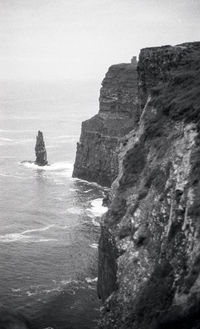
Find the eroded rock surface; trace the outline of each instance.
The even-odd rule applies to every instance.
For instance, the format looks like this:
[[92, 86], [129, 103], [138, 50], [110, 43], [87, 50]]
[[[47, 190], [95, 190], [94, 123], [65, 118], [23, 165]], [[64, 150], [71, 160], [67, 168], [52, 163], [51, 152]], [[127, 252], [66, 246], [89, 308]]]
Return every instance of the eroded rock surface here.
[[77, 146], [76, 158], [74, 167], [73, 176], [90, 181], [93, 181], [105, 186], [110, 186], [113, 181], [116, 177], [118, 173], [118, 148], [122, 137], [132, 130], [138, 119], [137, 104], [137, 79], [136, 62], [131, 64], [124, 64], [114, 65], [110, 67], [102, 83], [99, 101], [100, 106], [99, 113], [89, 120], [82, 123], [82, 128], [80, 140]]
[[200, 223], [200, 67], [200, 42], [187, 43], [173, 47], [169, 46], [143, 49], [140, 54], [138, 66], [139, 109], [140, 115], [139, 124], [123, 138], [127, 143], [121, 143], [119, 155], [119, 172], [118, 176], [112, 185], [110, 196], [112, 198], [110, 207], [103, 221], [99, 247], [99, 268], [98, 293], [104, 302], [100, 328], [113, 329], [145, 329], [158, 328], [195, 329], [200, 328]]
[[38, 131], [38, 135], [36, 137], [35, 153], [36, 157], [35, 163], [40, 166], [44, 166], [48, 164], [47, 158], [47, 154], [43, 137], [43, 133], [40, 131]]

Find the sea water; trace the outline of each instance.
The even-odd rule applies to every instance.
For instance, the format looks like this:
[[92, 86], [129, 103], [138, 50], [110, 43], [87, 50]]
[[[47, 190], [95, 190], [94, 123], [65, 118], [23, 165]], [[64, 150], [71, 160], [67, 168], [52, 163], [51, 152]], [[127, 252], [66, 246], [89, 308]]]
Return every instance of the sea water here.
[[[96, 319], [98, 315], [98, 302], [96, 294], [97, 268], [97, 246], [99, 235], [100, 216], [107, 210], [102, 205], [102, 200], [104, 189], [98, 185], [72, 178], [73, 165], [75, 158], [76, 144], [79, 138], [82, 121], [98, 112], [98, 97], [99, 83], [89, 82], [25, 82], [1, 81], [0, 86], [0, 205], [1, 209], [0, 220], [0, 289], [1, 303], [10, 309], [19, 310], [35, 323], [38, 329], [50, 326], [57, 329], [70, 328], [94, 328]], [[30, 162], [35, 160], [34, 149], [38, 129], [43, 132], [50, 166], [40, 167]]]

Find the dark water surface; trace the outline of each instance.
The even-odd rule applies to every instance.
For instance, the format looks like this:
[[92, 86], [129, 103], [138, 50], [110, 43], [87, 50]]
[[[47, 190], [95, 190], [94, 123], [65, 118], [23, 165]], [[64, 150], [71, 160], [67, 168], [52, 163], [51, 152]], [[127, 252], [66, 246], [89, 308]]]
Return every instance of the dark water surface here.
[[[69, 82], [53, 84], [37, 83], [15, 83], [5, 82], [1, 84], [0, 100], [0, 205], [1, 209], [0, 222], [0, 288], [1, 304], [12, 309], [17, 309], [28, 316], [38, 329], [50, 326], [57, 329], [70, 328], [94, 328], [98, 316], [99, 302], [96, 295], [97, 259], [97, 245], [99, 234], [99, 217], [106, 210], [100, 205], [104, 190], [97, 185], [71, 178], [76, 146], [80, 132], [81, 122], [97, 112], [97, 98], [99, 86], [93, 83]], [[28, 162], [20, 163], [27, 160], [34, 160], [35, 137], [39, 129], [43, 131], [50, 165], [42, 169]]]

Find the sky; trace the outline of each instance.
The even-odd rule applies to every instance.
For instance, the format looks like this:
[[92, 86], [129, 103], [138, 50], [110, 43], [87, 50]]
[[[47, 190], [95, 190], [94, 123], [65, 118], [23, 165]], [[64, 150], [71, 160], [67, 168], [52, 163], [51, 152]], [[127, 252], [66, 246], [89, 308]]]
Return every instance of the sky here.
[[200, 40], [200, 0], [0, 0], [0, 79], [31, 80], [95, 80], [102, 79], [109, 66], [113, 64], [130, 62], [132, 55], [138, 55], [141, 48], [170, 44], [173, 45], [184, 42]]

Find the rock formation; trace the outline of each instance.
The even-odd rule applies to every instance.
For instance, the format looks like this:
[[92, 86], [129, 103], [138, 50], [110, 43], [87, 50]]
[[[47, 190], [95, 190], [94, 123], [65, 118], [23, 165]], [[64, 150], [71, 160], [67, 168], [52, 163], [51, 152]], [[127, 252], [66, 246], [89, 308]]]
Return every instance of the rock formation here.
[[35, 150], [36, 158], [35, 163], [40, 166], [44, 166], [48, 164], [47, 158], [47, 154], [43, 137], [43, 133], [40, 131], [38, 131], [38, 135], [36, 137], [36, 141]]
[[124, 64], [114, 65], [110, 67], [102, 83], [99, 100], [100, 106], [99, 113], [89, 120], [82, 123], [82, 128], [80, 140], [77, 146], [76, 160], [74, 166], [73, 177], [85, 179], [89, 181], [93, 181], [105, 186], [110, 186], [113, 181], [116, 177], [118, 172], [118, 149], [121, 138], [127, 134], [133, 127], [138, 119], [137, 106], [137, 83], [136, 58], [129, 64]]
[[[178, 45], [141, 49], [138, 65], [138, 97], [140, 118], [138, 125], [134, 126], [133, 105], [136, 93], [130, 80], [121, 90], [123, 94], [122, 102], [118, 104], [119, 94], [115, 94], [114, 87], [119, 85], [119, 75], [114, 73], [118, 67], [111, 68], [104, 80], [100, 98], [100, 111], [97, 117], [93, 118], [92, 130], [90, 120], [83, 124], [82, 138], [77, 150], [82, 149], [81, 158], [86, 150], [87, 156], [101, 173], [98, 160], [94, 162], [95, 154], [90, 155], [90, 149], [85, 143], [84, 137], [88, 134], [88, 138], [94, 146], [93, 151], [97, 151], [97, 130], [100, 129], [99, 146], [106, 147], [103, 141], [103, 128], [99, 128], [101, 121], [107, 124], [112, 117], [116, 125], [121, 131], [124, 122], [121, 118], [127, 116], [132, 124], [127, 128], [134, 127], [122, 141], [119, 152], [119, 171], [118, 176], [112, 185], [111, 194], [111, 205], [103, 220], [99, 248], [98, 294], [104, 303], [100, 328], [109, 329], [170, 329], [196, 329], [200, 327], [200, 162], [200, 41]], [[102, 162], [109, 160], [111, 164], [111, 158], [103, 159], [107, 153], [102, 150]], [[85, 168], [92, 168], [84, 158]], [[132, 108], [128, 105], [131, 99]], [[117, 174], [115, 170], [113, 177]]]

